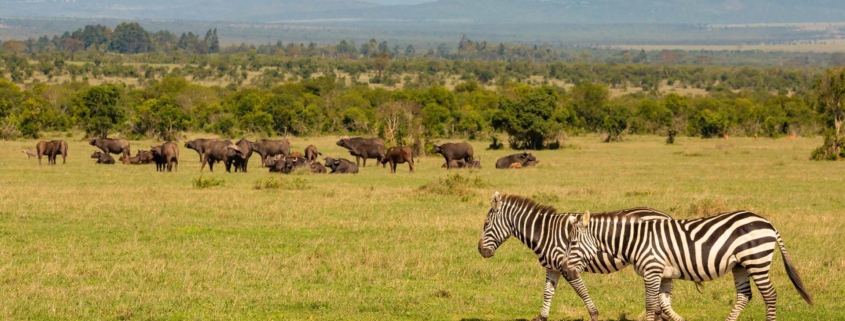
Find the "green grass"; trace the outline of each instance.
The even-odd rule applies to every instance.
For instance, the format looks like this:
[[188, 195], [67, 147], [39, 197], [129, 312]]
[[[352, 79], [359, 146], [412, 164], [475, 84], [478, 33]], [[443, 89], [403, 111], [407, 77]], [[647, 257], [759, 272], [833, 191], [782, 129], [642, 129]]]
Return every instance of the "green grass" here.
[[[680, 137], [675, 145], [666, 145], [662, 136], [635, 136], [622, 143], [602, 144], [595, 135], [566, 141], [581, 148], [535, 152], [541, 165], [517, 170], [493, 170], [494, 159], [511, 151], [484, 151], [489, 142], [472, 143], [484, 162], [482, 170], [441, 170], [442, 157], [420, 158], [412, 175], [402, 166], [397, 174], [371, 164], [356, 175], [283, 175], [267, 173], [253, 157], [248, 173], [203, 172], [203, 180], [225, 180], [225, 184], [206, 189], [193, 186], [200, 176], [198, 154], [180, 146], [181, 160], [177, 173], [156, 173], [154, 166], [97, 165], [88, 157], [95, 149], [77, 138], [71, 139], [67, 165], [40, 166], [19, 151], [24, 147], [34, 147], [35, 141], [0, 142], [0, 294], [0, 319], [61, 320], [266, 320], [384, 320], [507, 320], [536, 317], [541, 305], [544, 271], [530, 251], [515, 240], [505, 243], [490, 260], [481, 259], [475, 247], [493, 191], [532, 196], [566, 211], [598, 212], [636, 206], [651, 206], [684, 218], [737, 209], [753, 210], [770, 219], [778, 229], [816, 304], [810, 307], [802, 301], [783, 271], [780, 255], [776, 254], [772, 276], [779, 294], [778, 311], [782, 320], [828, 320], [844, 318], [845, 254], [842, 213], [845, 208], [845, 163], [806, 160], [822, 138], [785, 140], [731, 138], [729, 142]], [[645, 314], [642, 279], [629, 270], [606, 276], [584, 274], [603, 320], [637, 319]], [[690, 320], [724, 319], [732, 307], [735, 294], [731, 277], [707, 283], [701, 295], [690, 282], [676, 281], [674, 308]], [[552, 320], [578, 320], [588, 317], [585, 307], [565, 283], [559, 287], [551, 309]], [[314, 143], [325, 156], [349, 156], [335, 144], [335, 137], [292, 139], [296, 151]], [[757, 290], [741, 320], [764, 320], [764, 308]], [[149, 146], [151, 142], [132, 142], [132, 146]]]

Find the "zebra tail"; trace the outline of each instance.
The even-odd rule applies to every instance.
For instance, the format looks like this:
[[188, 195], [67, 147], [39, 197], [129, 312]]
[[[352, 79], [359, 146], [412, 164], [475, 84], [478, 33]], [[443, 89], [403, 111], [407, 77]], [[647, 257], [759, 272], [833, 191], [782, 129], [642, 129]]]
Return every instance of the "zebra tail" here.
[[799, 275], [797, 270], [792, 263], [788, 255], [784, 244], [779, 234], [776, 231], [777, 240], [784, 263], [785, 268], [786, 272], [789, 277], [791, 281], [802, 297], [809, 305], [813, 305], [813, 300], [807, 292]]

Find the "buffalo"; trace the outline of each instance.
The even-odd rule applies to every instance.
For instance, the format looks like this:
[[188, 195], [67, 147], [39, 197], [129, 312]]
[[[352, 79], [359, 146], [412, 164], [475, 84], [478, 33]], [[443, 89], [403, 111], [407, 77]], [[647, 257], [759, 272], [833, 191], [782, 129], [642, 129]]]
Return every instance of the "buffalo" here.
[[269, 140], [264, 139], [252, 142], [252, 151], [258, 153], [261, 157], [262, 162], [262, 166], [266, 166], [264, 162], [268, 156], [273, 156], [277, 155], [288, 156], [290, 153], [290, 145], [288, 141], [282, 140]]
[[164, 172], [166, 166], [167, 172], [173, 171], [177, 171], [179, 154], [178, 146], [172, 142], [167, 142], [160, 146], [152, 146], [151, 151], [153, 155], [153, 159], [156, 164], [156, 170]]
[[247, 173], [248, 162], [253, 153], [253, 142], [245, 139], [240, 139], [236, 144], [240, 149], [239, 153], [233, 157], [232, 162], [233, 163], [235, 172], [241, 171], [242, 172]]
[[285, 157], [283, 166], [281, 172], [287, 174], [291, 173], [291, 172], [300, 168], [305, 168], [307, 165], [307, 160], [303, 157], [293, 157], [289, 156]]
[[410, 172], [413, 173], [415, 165], [413, 160], [411, 148], [404, 146], [400, 147], [391, 147], [386, 153], [385, 157], [380, 161], [383, 165], [389, 162], [391, 166], [391, 172], [395, 174], [397, 165], [406, 162], [409, 164]]
[[41, 165], [41, 158], [46, 155], [48, 159], [48, 164], [55, 165], [56, 163], [56, 156], [60, 154], [63, 156], [63, 164], [67, 163], [66, 162], [66, 158], [67, 154], [68, 146], [66, 142], [62, 140], [55, 141], [41, 141], [37, 143], [36, 148], [36, 153], [38, 157], [39, 161], [39, 165]]
[[216, 139], [204, 139], [200, 138], [195, 140], [186, 142], [183, 146], [189, 149], [192, 149], [198, 152], [200, 158], [200, 162], [202, 164], [204, 151], [211, 142], [216, 141]]
[[463, 160], [469, 164], [473, 164], [473, 150], [472, 146], [464, 142], [460, 143], [447, 143], [440, 145], [435, 145], [433, 149], [432, 148], [432, 153], [439, 153], [443, 155], [447, 164], [446, 168], [449, 169], [452, 167], [451, 160]]
[[89, 145], [95, 146], [101, 149], [104, 153], [109, 154], [121, 154], [124, 156], [130, 156], [131, 152], [130, 145], [128, 141], [124, 139], [98, 138], [94, 138], [89, 141]]
[[131, 165], [129, 164], [135, 165], [142, 164], [141, 160], [141, 156], [136, 156], [130, 157], [122, 156], [118, 159], [125, 165]]
[[330, 174], [338, 174], [349, 173], [354, 174], [358, 173], [358, 168], [357, 164], [353, 163], [349, 160], [340, 158], [336, 159], [331, 157], [325, 157], [325, 167], [329, 168], [332, 170]]
[[512, 168], [511, 164], [519, 163], [520, 167], [531, 166], [526, 163], [536, 164], [537, 160], [530, 152], [524, 152], [517, 154], [509, 155], [501, 158], [497, 160], [496, 165], [496, 169], [503, 169]]
[[[351, 138], [341, 138], [337, 143], [337, 145], [348, 149], [351, 155], [356, 157], [356, 165], [360, 166], [360, 162], [359, 158], [363, 158], [363, 166], [366, 167], [366, 160], [369, 158], [375, 158], [379, 162], [381, 162], [386, 152], [385, 144], [381, 139], [375, 138], [368, 138], [355, 137]], [[383, 162], [383, 167], [385, 166]]]
[[137, 156], [140, 164], [148, 164], [154, 161], [154, 156], [152, 152], [150, 151], [146, 151], [138, 150], [136, 155]]
[[322, 156], [322, 153], [318, 152], [317, 148], [313, 145], [310, 145], [305, 148], [305, 158], [310, 161], [316, 161], [318, 155]]
[[201, 172], [207, 163], [213, 173], [213, 166], [215, 162], [223, 162], [227, 172], [231, 172], [231, 167], [233, 159], [240, 154], [240, 148], [229, 140], [221, 141], [217, 140], [208, 144], [203, 154], [203, 162], [201, 166]]
[[[451, 167], [454, 168], [469, 168], [482, 169], [480, 160], [474, 159], [472, 163], [468, 163], [463, 160], [452, 160], [451, 163]], [[443, 164], [442, 164], [441, 168], [447, 168], [447, 164], [445, 163]]]
[[276, 155], [274, 156], [270, 156], [266, 157], [263, 161], [264, 166], [268, 168], [270, 172], [281, 172], [285, 164], [284, 159], [282, 155]]
[[309, 167], [312, 173], [326, 173], [327, 171], [326, 167], [322, 164], [320, 162], [314, 161], [308, 161], [310, 162]]
[[109, 154], [98, 151], [95, 151], [91, 156], [91, 158], [97, 159], [96, 165], [97, 164], [114, 164], [115, 162], [114, 158]]

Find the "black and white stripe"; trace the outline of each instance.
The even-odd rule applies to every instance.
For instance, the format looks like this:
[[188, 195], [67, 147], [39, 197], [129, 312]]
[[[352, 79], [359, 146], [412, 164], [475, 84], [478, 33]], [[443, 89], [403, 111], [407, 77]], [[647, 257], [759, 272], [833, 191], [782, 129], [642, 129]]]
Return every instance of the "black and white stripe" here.
[[[632, 263], [636, 272], [645, 279], [647, 320], [653, 320], [660, 316], [662, 299], [657, 296], [662, 287], [674, 278], [699, 282], [712, 280], [733, 273], [737, 294], [736, 303], [727, 320], [736, 320], [750, 299], [752, 294], [749, 280], [753, 279], [767, 307], [767, 321], [775, 320], [777, 295], [769, 277], [769, 273], [775, 246], [779, 247], [788, 276], [805, 301], [812, 305], [812, 301], [788, 255], [779, 233], [768, 220], [752, 212], [736, 211], [698, 219], [678, 220], [621, 221], [612, 216], [601, 214], [592, 215], [588, 214], [571, 216], [574, 228], [570, 240], [569, 261], [563, 271], [566, 278], [580, 279], [579, 272], [583, 270], [589, 271], [590, 263], [597, 254], [601, 256], [606, 254]], [[684, 320], [674, 313], [671, 320]]]
[[[547, 320], [551, 302], [563, 267], [567, 261], [567, 247], [569, 243], [569, 234], [572, 227], [570, 218], [572, 214], [559, 214], [554, 207], [541, 205], [527, 198], [511, 195], [500, 196], [497, 192], [493, 198], [478, 245], [479, 253], [486, 258], [492, 257], [499, 246], [511, 236], [518, 239], [536, 254], [541, 265], [547, 269], [543, 303], [540, 315], [534, 320]], [[667, 214], [648, 208], [633, 208], [604, 214], [620, 221], [663, 220], [672, 219]], [[585, 270], [594, 273], [612, 273], [620, 270], [629, 265], [627, 260], [614, 258], [608, 255], [599, 255], [587, 263]], [[567, 281], [581, 298], [589, 310], [592, 320], [597, 320], [598, 311], [590, 298], [586, 287], [581, 279], [577, 277]], [[673, 314], [671, 307], [671, 282], [661, 294], [665, 298], [662, 305], [667, 314]]]

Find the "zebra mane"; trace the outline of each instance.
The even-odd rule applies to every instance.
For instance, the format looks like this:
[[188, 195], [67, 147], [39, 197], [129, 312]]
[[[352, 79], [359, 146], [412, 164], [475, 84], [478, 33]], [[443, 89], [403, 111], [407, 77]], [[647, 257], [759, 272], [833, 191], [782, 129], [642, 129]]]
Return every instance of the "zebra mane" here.
[[507, 194], [501, 197], [504, 203], [515, 205], [526, 208], [529, 208], [532, 212], [545, 215], [557, 215], [558, 213], [557, 209], [553, 206], [540, 204], [530, 198], [517, 195], [511, 195]]

